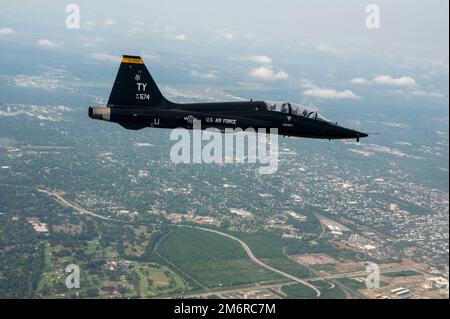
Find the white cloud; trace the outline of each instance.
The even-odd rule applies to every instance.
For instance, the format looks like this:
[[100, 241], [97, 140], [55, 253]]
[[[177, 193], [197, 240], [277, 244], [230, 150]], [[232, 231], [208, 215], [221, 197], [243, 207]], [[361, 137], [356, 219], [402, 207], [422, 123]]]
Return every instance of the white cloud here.
[[317, 84], [316, 86], [313, 81], [303, 78], [300, 81], [300, 86], [305, 89], [312, 89], [317, 88]]
[[141, 57], [146, 60], [157, 60], [161, 57], [157, 54], [142, 54]]
[[134, 20], [130, 22], [133, 27], [128, 31], [133, 34], [140, 33], [144, 32], [144, 29], [145, 23], [141, 21], [137, 20]]
[[339, 49], [335, 47], [330, 44], [326, 43], [320, 43], [316, 48], [318, 51], [332, 54], [339, 55], [349, 55], [358, 53], [360, 50], [360, 49], [352, 47], [343, 49]]
[[228, 93], [218, 89], [214, 88], [198, 89], [194, 89], [184, 90], [167, 86], [163, 86], [161, 89], [163, 94], [169, 98], [175, 101], [184, 102], [192, 102], [209, 101], [213, 102], [224, 101], [247, 101], [247, 99], [232, 95]]
[[356, 78], [354, 78], [349, 81], [351, 84], [360, 85], [365, 85], [370, 84], [370, 82], [364, 78], [358, 77]]
[[88, 20], [83, 23], [83, 27], [88, 30], [89, 30], [93, 29], [96, 25], [96, 23], [94, 21]]
[[78, 81], [79, 79], [75, 78], [70, 72], [64, 69], [53, 68], [48, 66], [41, 66], [42, 70], [36, 75], [19, 74], [12, 76], [0, 76], [0, 79], [5, 79], [9, 83], [18, 87], [23, 88], [32, 88], [46, 90], [48, 91], [63, 88], [67, 90], [73, 89], [68, 85], [69, 82]]
[[183, 34], [179, 34], [175, 36], [174, 39], [178, 41], [182, 41], [187, 40], [187, 36]]
[[[4, 107], [0, 107], [0, 117], [13, 117], [26, 116], [42, 121], [67, 121], [68, 119], [67, 115], [63, 113], [73, 111], [66, 106], [62, 105], [41, 105], [19, 104], [9, 104]], [[5, 141], [8, 142], [8, 140]]]
[[141, 21], [137, 20], [135, 20], [131, 22], [131, 24], [137, 26], [141, 27], [145, 26], [145, 23]]
[[91, 56], [93, 59], [101, 61], [106, 61], [110, 62], [117, 63], [120, 61], [120, 57], [118, 56], [107, 53], [92, 53]]
[[335, 89], [325, 88], [320, 87], [310, 80], [302, 78], [300, 82], [300, 86], [305, 89], [304, 95], [314, 97], [329, 99], [359, 99], [362, 98], [350, 90], [346, 89], [342, 91], [339, 91]]
[[104, 21], [103, 25], [107, 27], [112, 26], [116, 24], [114, 20], [110, 18], [108, 18]]
[[330, 99], [359, 99], [361, 98], [350, 90], [347, 89], [343, 91], [338, 91], [334, 89], [322, 88], [316, 87], [318, 88], [313, 88], [305, 90], [303, 93], [307, 96], [317, 97], [321, 98]]
[[273, 71], [272, 67], [270, 66], [260, 66], [262, 67], [254, 68], [251, 70], [249, 75], [255, 78], [257, 78], [263, 80], [285, 80], [289, 77], [287, 73], [283, 71], [279, 71], [277, 72]]
[[441, 93], [437, 91], [427, 91], [420, 89], [414, 89], [416, 90], [412, 90], [411, 93], [412, 95], [424, 97], [442, 97], [445, 96]]
[[105, 38], [101, 37], [90, 37], [83, 35], [80, 36], [80, 41], [82, 42], [82, 46], [84, 47], [91, 48], [95, 47], [99, 45], [107, 42], [107, 40]]
[[317, 46], [317, 50], [323, 52], [331, 53], [336, 54], [340, 54], [341, 52], [332, 46], [326, 43], [322, 43]]
[[47, 90], [51, 90], [63, 87], [62, 83], [57, 79], [44, 76], [32, 75], [16, 75], [14, 78], [14, 83], [17, 87], [26, 88], [34, 88]]
[[213, 32], [216, 34], [221, 38], [230, 41], [234, 41], [236, 37], [237, 36], [230, 31], [231, 30], [225, 29], [220, 29]]
[[195, 78], [211, 79], [215, 79], [216, 77], [213, 71], [205, 73], [199, 72], [195, 70], [194, 69], [191, 73], [191, 76]]
[[268, 64], [272, 63], [272, 62], [271, 58], [265, 55], [254, 55], [250, 56], [234, 58], [231, 58], [235, 60], [246, 61], [263, 64]]
[[388, 75], [380, 75], [375, 77], [372, 81], [373, 83], [381, 85], [385, 85], [404, 86], [416, 86], [417, 84], [415, 80], [411, 77], [407, 76], [403, 76], [398, 78], [393, 78], [392, 76]]
[[8, 35], [16, 33], [12, 28], [2, 27], [0, 29], [0, 35]]
[[387, 91], [391, 93], [400, 94], [409, 97], [413, 96], [426, 97], [442, 97], [445, 95], [433, 88], [422, 88], [417, 83], [414, 78], [408, 76], [404, 76], [397, 78], [395, 78], [389, 75], [380, 75], [374, 77], [371, 81], [364, 78], [358, 77], [348, 81], [352, 84], [359, 85], [385, 85], [398, 87], [398, 89], [389, 90]]
[[52, 48], [59, 46], [59, 44], [47, 39], [39, 39], [36, 44], [43, 47]]
[[235, 36], [232, 33], [226, 32], [222, 33], [221, 32], [221, 36], [227, 40], [231, 41], [234, 40]]
[[[405, 93], [409, 93], [413, 95], [420, 96], [433, 96], [435, 97], [440, 96], [441, 93], [434, 91], [425, 91], [419, 88], [419, 86], [415, 80], [415, 79], [409, 76], [403, 76], [395, 78], [390, 75], [379, 75], [370, 80], [360, 77], [353, 78], [349, 82], [355, 85], [382, 85], [399, 87], [403, 87], [411, 89], [409, 92], [403, 92]], [[400, 90], [399, 93], [404, 91]]]
[[448, 75], [449, 71], [449, 65], [448, 61], [439, 59], [431, 59], [424, 57], [420, 58], [414, 57], [405, 57], [404, 62], [397, 66], [400, 68], [408, 69], [417, 68], [421, 68], [425, 72], [423, 76], [431, 77], [442, 74]]

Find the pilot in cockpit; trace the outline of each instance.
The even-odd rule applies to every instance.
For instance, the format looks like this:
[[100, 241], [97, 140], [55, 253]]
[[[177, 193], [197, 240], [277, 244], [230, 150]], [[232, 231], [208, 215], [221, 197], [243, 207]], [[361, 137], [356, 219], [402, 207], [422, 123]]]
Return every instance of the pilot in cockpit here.
[[281, 108], [281, 112], [285, 113], [292, 114], [292, 107], [290, 103], [283, 103]]

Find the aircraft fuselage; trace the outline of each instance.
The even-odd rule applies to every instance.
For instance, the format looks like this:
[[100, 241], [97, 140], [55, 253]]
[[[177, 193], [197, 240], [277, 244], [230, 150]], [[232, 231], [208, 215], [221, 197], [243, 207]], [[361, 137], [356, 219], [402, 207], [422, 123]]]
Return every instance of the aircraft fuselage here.
[[256, 131], [263, 129], [268, 133], [270, 129], [276, 129], [279, 135], [287, 136], [332, 139], [343, 139], [354, 138], [359, 141], [359, 138], [368, 136], [367, 134], [346, 128], [326, 120], [319, 116], [317, 112], [298, 109], [294, 109], [290, 103], [283, 103], [278, 110], [276, 104], [263, 101], [250, 101], [178, 104], [167, 100], [161, 93], [141, 58], [137, 56], [123, 56], [121, 64], [110, 96], [107, 105], [103, 107], [89, 107], [89, 116], [94, 119], [104, 120], [117, 123], [126, 128], [135, 130], [147, 127], [164, 128], [182, 128], [191, 129], [196, 128], [199, 120], [201, 124], [200, 129], [216, 128], [222, 131], [229, 129], [239, 129], [246, 130], [250, 128]]

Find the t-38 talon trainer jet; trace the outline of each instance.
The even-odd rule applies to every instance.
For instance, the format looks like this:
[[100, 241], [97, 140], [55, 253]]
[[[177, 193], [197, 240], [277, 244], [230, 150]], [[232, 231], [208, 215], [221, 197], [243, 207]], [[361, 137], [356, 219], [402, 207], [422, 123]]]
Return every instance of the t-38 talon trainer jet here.
[[106, 106], [100, 107], [89, 107], [89, 117], [94, 119], [115, 122], [127, 129], [137, 130], [147, 127], [170, 128], [182, 128], [193, 129], [195, 121], [200, 121], [201, 129], [216, 128], [221, 130], [237, 128], [244, 130], [248, 128], [262, 129], [278, 128], [278, 135], [300, 137], [331, 139], [345, 139], [354, 138], [358, 141], [369, 134], [343, 127], [326, 120], [316, 112], [301, 109], [290, 103], [284, 103], [278, 106], [274, 103], [262, 101], [251, 101], [202, 103], [179, 104], [167, 100], [161, 93], [141, 58], [137, 56], [124, 55], [122, 59], [116, 79]]

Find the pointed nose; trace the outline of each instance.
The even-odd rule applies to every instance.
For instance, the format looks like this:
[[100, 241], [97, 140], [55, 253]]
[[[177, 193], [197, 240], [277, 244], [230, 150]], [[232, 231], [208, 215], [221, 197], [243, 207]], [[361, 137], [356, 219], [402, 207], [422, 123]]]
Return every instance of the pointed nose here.
[[360, 138], [362, 138], [367, 137], [368, 135], [367, 133], [361, 132], [354, 130], [349, 129], [345, 129], [346, 132], [344, 134], [345, 137], [343, 138], [356, 138], [358, 142]]
[[340, 126], [335, 126], [333, 130], [332, 131], [332, 135], [334, 135], [334, 138], [341, 139], [356, 139], [358, 142], [360, 138], [368, 137], [367, 136], [369, 135], [366, 133], [354, 130]]
[[356, 137], [356, 141], [359, 142], [360, 138], [368, 137], [368, 134], [366, 133], [355, 131], [357, 135]]
[[360, 137], [361, 138], [368, 137], [368, 134], [366, 133], [361, 132], [357, 132], [359, 138]]

